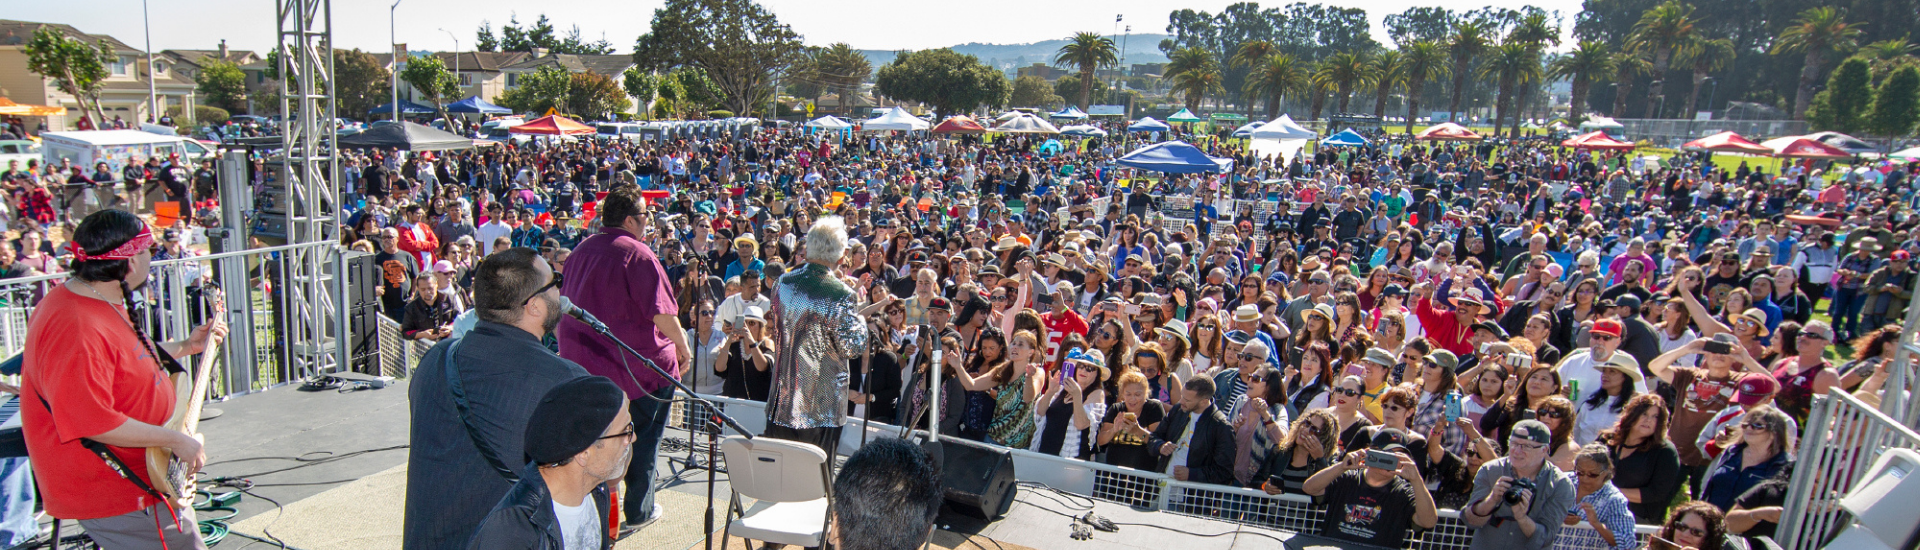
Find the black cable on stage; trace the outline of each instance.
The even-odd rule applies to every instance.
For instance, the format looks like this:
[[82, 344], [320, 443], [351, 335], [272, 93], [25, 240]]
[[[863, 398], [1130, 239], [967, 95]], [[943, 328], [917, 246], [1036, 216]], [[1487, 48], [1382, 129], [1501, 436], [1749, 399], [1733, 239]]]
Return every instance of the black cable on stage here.
[[[333, 462], [372, 453], [408, 449], [410, 445], [403, 444], [394, 446], [356, 451], [336, 455], [329, 451], [318, 451], [299, 456], [285, 456], [257, 457], [227, 460], [208, 464], [208, 466], [249, 461], [268, 460], [281, 460], [299, 462], [295, 466], [262, 472], [214, 477], [212, 481], [243, 479], [279, 473]], [[323, 454], [328, 456], [316, 458], [309, 458], [316, 454]]]
[[[1151, 527], [1189, 536], [1209, 538], [1242, 534], [1264, 537], [1279, 543], [1286, 544], [1285, 540], [1260, 531], [1238, 529], [1231, 531], [1210, 534], [1198, 533], [1161, 525], [1118, 522], [1108, 522], [1115, 526]], [[1084, 522], [1091, 523], [1091, 519], [1104, 519], [1097, 516], [1091, 518], [1061, 512], [1032, 501], [1023, 501], [1037, 509], [1072, 519], [1077, 523]], [[1029, 482], [1023, 481], [1015, 484], [1047, 489], [1052, 492], [1092, 501], [1085, 496], [1072, 494], [1037, 482]]]

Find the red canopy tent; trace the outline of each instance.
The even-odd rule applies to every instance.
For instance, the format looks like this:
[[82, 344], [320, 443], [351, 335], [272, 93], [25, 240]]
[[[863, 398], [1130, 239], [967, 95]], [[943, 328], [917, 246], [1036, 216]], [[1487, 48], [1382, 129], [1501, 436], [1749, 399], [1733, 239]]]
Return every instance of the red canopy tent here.
[[1447, 122], [1438, 125], [1432, 126], [1415, 136], [1417, 140], [1448, 141], [1480, 141], [1483, 137], [1456, 123]]
[[1774, 153], [1772, 149], [1753, 142], [1731, 131], [1725, 131], [1688, 142], [1682, 145], [1682, 149], [1733, 152], [1763, 155], [1770, 155]]
[[509, 131], [514, 134], [562, 135], [575, 135], [596, 133], [594, 128], [568, 118], [557, 115], [548, 115], [527, 122], [523, 124], [511, 127]]
[[1821, 159], [1841, 159], [1852, 158], [1852, 154], [1833, 146], [1805, 136], [1788, 136], [1765, 141], [1761, 145], [1769, 149], [1774, 156], [1782, 158]]
[[1631, 150], [1637, 147], [1632, 143], [1624, 142], [1610, 137], [1603, 131], [1596, 131], [1563, 141], [1562, 145], [1568, 147], [1605, 150]]
[[934, 127], [929, 131], [937, 133], [985, 134], [988, 129], [970, 117], [962, 116], [949, 117]]

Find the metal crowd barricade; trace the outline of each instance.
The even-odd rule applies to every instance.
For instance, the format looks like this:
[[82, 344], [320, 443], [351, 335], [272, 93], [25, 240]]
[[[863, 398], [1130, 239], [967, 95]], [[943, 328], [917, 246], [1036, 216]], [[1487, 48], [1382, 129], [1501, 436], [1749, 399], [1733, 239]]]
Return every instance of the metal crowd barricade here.
[[[1301, 494], [1268, 495], [1259, 490], [1174, 480], [1165, 474], [1002, 447], [981, 442], [943, 436], [941, 442], [1009, 452], [1019, 480], [1078, 495], [1139, 508], [1200, 517], [1265, 528], [1312, 534], [1320, 534], [1326, 514], [1324, 506]], [[1463, 550], [1470, 546], [1475, 530], [1466, 524], [1456, 510], [1441, 509], [1436, 527], [1409, 538], [1405, 547], [1420, 550]], [[765, 403], [707, 395], [702, 395], [757, 435], [765, 427]], [[860, 435], [864, 424], [869, 438], [892, 437], [902, 432], [898, 426], [881, 422], [863, 423], [852, 417], [842, 434], [841, 453], [850, 455], [862, 442]], [[679, 429], [700, 426], [712, 421], [692, 412], [700, 405], [677, 399], [670, 408], [667, 426]], [[1586, 524], [1562, 527], [1560, 541], [1598, 537]], [[1635, 536], [1643, 545], [1649, 535], [1657, 533], [1658, 526], [1637, 525]]]
[[1796, 462], [1775, 539], [1783, 548], [1818, 548], [1852, 520], [1838, 505], [1839, 500], [1848, 493], [1886, 449], [1895, 447], [1920, 449], [1920, 434], [1872, 406], [1836, 388], [1815, 399], [1796, 454]]

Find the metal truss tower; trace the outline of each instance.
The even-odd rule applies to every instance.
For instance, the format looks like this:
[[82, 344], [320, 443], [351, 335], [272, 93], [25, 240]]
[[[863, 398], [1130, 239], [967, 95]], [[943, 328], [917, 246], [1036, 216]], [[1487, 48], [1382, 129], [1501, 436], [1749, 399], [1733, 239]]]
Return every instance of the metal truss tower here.
[[[285, 117], [279, 174], [284, 178], [287, 243], [337, 242], [339, 227], [339, 168], [334, 152], [336, 109], [330, 0], [276, 0], [278, 69], [282, 79], [281, 112]], [[282, 297], [280, 342], [284, 343], [289, 374], [304, 378], [344, 367], [345, 347], [346, 320], [339, 305], [344, 294], [340, 246], [329, 247], [302, 247], [287, 252], [283, 277], [275, 291]]]

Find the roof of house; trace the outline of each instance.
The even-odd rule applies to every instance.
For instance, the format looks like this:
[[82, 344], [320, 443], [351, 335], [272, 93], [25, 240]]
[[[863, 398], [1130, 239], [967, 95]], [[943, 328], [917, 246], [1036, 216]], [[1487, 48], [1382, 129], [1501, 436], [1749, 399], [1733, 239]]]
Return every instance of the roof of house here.
[[257, 59], [265, 59], [248, 50], [229, 50], [223, 59], [218, 50], [180, 49], [168, 49], [160, 53], [171, 55], [184, 62], [199, 65], [203, 64], [206, 58], [218, 59], [242, 65]]
[[0, 46], [14, 46], [25, 45], [40, 28], [52, 28], [70, 37], [88, 41], [104, 40], [118, 51], [143, 51], [109, 35], [97, 35], [85, 33], [70, 25], [0, 19]]
[[551, 65], [557, 65], [571, 72], [585, 72], [589, 71], [609, 76], [618, 76], [633, 64], [632, 57], [628, 55], [551, 54], [543, 56], [526, 58], [502, 68], [507, 70], [522, 71], [534, 70]]

